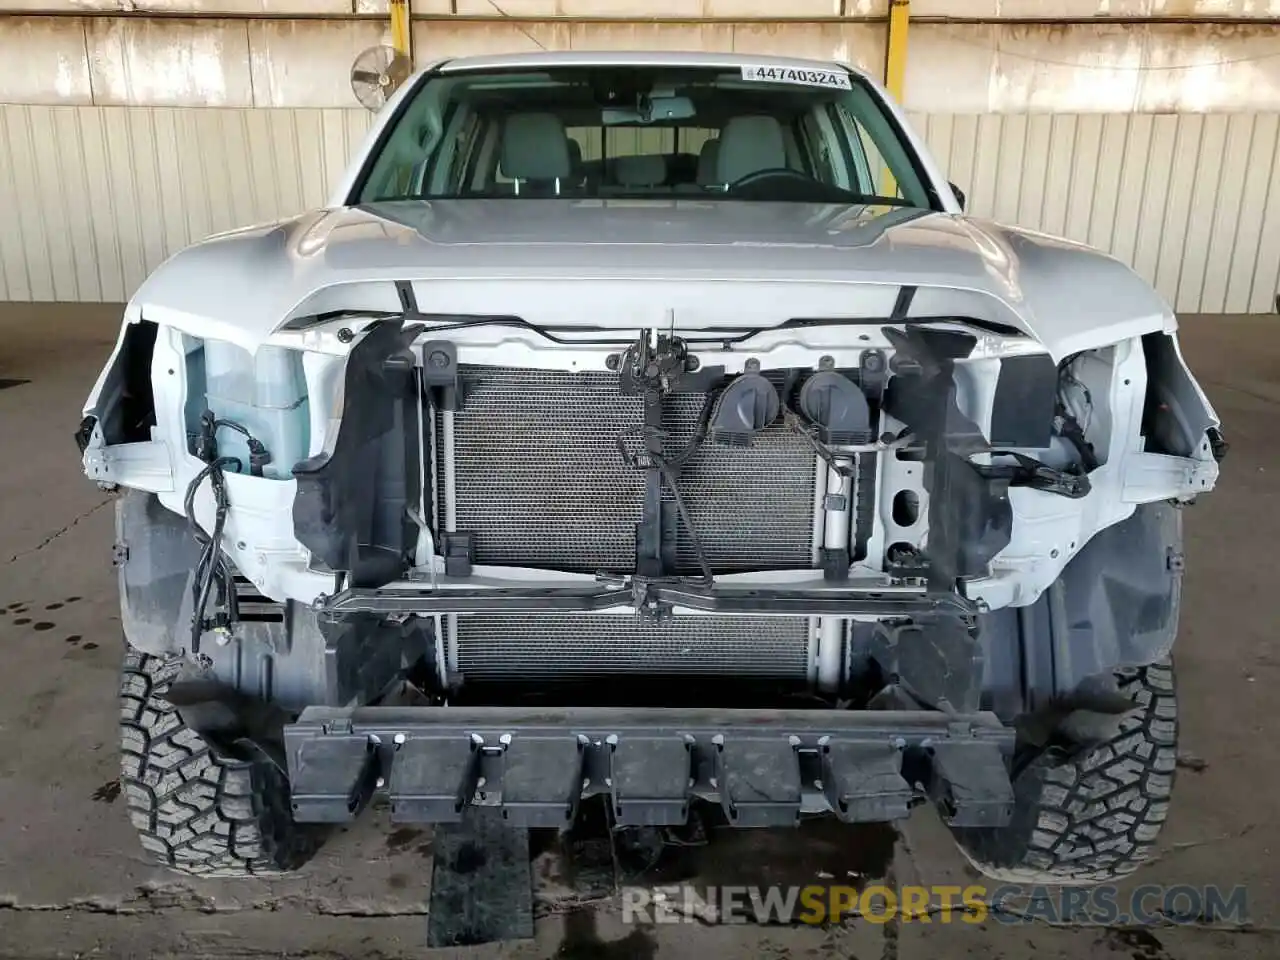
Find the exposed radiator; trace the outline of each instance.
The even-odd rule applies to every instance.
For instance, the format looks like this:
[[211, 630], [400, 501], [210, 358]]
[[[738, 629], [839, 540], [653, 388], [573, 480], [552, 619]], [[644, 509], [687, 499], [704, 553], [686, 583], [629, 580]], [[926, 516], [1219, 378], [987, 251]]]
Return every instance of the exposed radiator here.
[[655, 625], [628, 614], [549, 614], [532, 617], [458, 616], [457, 621], [457, 665], [466, 680], [566, 680], [617, 674], [737, 676], [805, 680], [808, 659], [809, 626], [806, 618], [694, 616], [678, 617]]
[[[473, 533], [477, 563], [535, 567], [591, 573], [604, 569], [629, 573], [635, 567], [635, 527], [641, 517], [644, 476], [623, 464], [616, 447], [619, 435], [643, 424], [643, 399], [619, 394], [616, 374], [462, 366], [464, 408], [453, 416], [456, 530]], [[757, 434], [749, 448], [728, 447], [706, 442], [684, 468], [678, 485], [715, 573], [774, 568], [801, 568], [813, 565], [815, 454], [802, 438], [778, 423]], [[664, 399], [664, 427], [669, 433], [668, 449], [675, 450], [691, 437], [704, 403], [702, 394], [675, 394]], [[689, 533], [681, 523], [677, 540], [678, 574], [696, 574], [698, 569]], [[438, 494], [443, 504], [445, 493], [441, 463]]]

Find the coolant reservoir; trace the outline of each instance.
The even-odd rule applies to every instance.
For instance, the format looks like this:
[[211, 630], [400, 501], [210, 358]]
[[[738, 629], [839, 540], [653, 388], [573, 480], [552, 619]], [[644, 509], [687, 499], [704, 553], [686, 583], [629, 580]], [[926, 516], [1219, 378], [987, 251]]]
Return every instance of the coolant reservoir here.
[[[236, 345], [207, 339], [204, 344], [207, 405], [217, 418], [238, 422], [262, 442], [271, 455], [271, 462], [264, 467], [263, 476], [290, 480], [293, 466], [307, 456], [309, 445], [309, 412], [301, 355], [296, 351], [264, 345], [253, 355]], [[246, 439], [236, 431], [224, 427], [217, 432], [219, 455], [239, 457], [244, 465], [243, 472], [249, 472], [249, 453]]]

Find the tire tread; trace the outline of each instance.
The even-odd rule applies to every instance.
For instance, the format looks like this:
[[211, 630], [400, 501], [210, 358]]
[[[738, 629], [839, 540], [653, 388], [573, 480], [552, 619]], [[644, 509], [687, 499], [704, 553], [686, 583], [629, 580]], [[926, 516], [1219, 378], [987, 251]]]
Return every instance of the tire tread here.
[[319, 842], [314, 829], [293, 823], [287, 777], [266, 760], [243, 760], [224, 753], [183, 722], [177, 710], [164, 699], [164, 693], [179, 673], [180, 660], [159, 658], [130, 649], [126, 654], [120, 682], [121, 784], [130, 818], [140, 833], [141, 845], [156, 861], [179, 872], [206, 877], [272, 876], [290, 872], [310, 858]]
[[1009, 827], [957, 830], [954, 834], [963, 853], [981, 873], [1005, 883], [1078, 884], [1105, 882], [1128, 875], [1152, 855], [1158, 834], [1167, 817], [1176, 763], [1176, 698], [1171, 664], [1165, 661], [1119, 675], [1120, 690], [1134, 697], [1135, 709], [1122, 718], [1119, 732], [1111, 739], [1070, 757], [1047, 751], [1021, 771], [1014, 782], [1016, 808]]

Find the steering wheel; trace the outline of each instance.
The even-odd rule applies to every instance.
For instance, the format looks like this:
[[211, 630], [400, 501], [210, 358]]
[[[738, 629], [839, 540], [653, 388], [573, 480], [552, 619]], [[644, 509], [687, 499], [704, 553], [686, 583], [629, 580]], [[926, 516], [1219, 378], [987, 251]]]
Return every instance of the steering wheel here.
[[768, 168], [749, 173], [729, 185], [728, 191], [733, 192], [753, 185], [763, 180], [774, 179], [788, 179], [811, 184], [815, 182], [809, 175], [790, 168]]

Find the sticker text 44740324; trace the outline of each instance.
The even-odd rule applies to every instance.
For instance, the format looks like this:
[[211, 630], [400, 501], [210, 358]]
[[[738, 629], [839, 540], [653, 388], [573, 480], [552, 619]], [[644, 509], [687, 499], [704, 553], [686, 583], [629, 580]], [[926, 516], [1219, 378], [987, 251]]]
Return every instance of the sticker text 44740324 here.
[[851, 89], [850, 75], [843, 71], [832, 71], [776, 65], [742, 66], [742, 79], [749, 81], [798, 84], [840, 89]]

